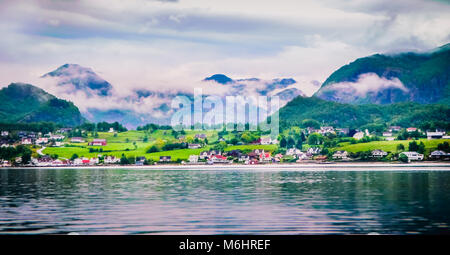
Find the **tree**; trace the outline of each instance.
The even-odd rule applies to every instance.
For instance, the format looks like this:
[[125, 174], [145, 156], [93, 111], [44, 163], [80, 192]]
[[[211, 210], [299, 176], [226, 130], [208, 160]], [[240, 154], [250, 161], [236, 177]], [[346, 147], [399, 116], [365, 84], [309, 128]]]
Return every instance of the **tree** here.
[[418, 148], [417, 152], [421, 154], [424, 154], [425, 152], [425, 144], [423, 142], [419, 142], [421, 143], [418, 145]]
[[413, 141], [409, 143], [409, 148], [408, 146], [409, 151], [414, 151], [418, 152], [419, 148], [419, 146], [416, 141]]
[[127, 158], [126, 158], [124, 154], [122, 154], [122, 156], [120, 160], [120, 164], [122, 165], [126, 165], [130, 163], [129, 162]]
[[75, 152], [71, 157], [70, 159], [73, 160], [79, 157]]
[[303, 145], [302, 139], [300, 137], [297, 141], [295, 148], [296, 146], [296, 148], [301, 150]]
[[285, 138], [286, 137], [282, 137], [280, 141], [280, 147], [282, 148], [286, 148], [287, 144], [287, 142]]
[[406, 162], [410, 162], [409, 161], [408, 157], [404, 154], [403, 153], [399, 155], [399, 160], [406, 163]]
[[291, 137], [289, 137], [287, 141], [287, 147], [289, 148], [293, 148], [295, 145], [295, 140]]
[[398, 144], [396, 149], [398, 150], [396, 151], [404, 151], [405, 150], [405, 146], [401, 143], [399, 144]]
[[150, 147], [146, 152], [147, 153], [151, 153], [158, 152], [161, 150], [156, 146], [154, 145]]
[[313, 133], [309, 135], [307, 141], [309, 145], [316, 145], [320, 144], [323, 140], [323, 138], [320, 134], [316, 133]]

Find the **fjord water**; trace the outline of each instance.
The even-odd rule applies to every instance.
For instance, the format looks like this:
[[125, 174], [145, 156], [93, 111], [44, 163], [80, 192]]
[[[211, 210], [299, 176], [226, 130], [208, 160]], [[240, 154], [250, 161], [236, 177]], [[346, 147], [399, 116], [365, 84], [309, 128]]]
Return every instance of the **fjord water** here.
[[90, 234], [368, 234], [372, 233], [387, 234], [413, 234], [417, 233], [434, 234], [450, 233], [450, 171], [415, 170], [411, 171], [328, 171], [264, 170], [170, 170], [84, 169], [0, 169], [0, 234], [65, 234], [69, 233]]

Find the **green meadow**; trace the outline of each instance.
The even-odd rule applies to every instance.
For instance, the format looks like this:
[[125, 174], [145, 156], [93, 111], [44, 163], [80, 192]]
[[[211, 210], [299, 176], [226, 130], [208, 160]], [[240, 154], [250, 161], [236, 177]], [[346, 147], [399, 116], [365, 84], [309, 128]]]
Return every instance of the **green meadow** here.
[[[396, 152], [398, 144], [403, 144], [406, 150], [408, 150], [408, 146], [411, 140], [396, 140], [394, 141], [376, 141], [365, 143], [349, 144], [351, 143], [341, 143], [341, 146], [333, 149], [334, 151], [339, 150], [344, 150], [348, 152], [368, 151], [371, 150], [380, 149], [387, 152]], [[438, 144], [446, 141], [450, 143], [450, 139], [438, 139], [430, 140], [424, 139], [420, 139], [415, 141], [418, 143], [423, 142], [428, 153], [429, 152], [436, 149]]]

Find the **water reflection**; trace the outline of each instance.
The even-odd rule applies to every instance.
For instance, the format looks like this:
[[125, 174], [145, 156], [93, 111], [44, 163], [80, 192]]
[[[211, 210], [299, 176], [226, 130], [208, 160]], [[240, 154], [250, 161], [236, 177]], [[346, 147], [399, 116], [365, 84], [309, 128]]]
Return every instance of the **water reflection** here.
[[181, 170], [177, 171], [155, 171], [116, 169], [0, 169], [0, 233], [63, 233], [76, 232], [84, 234], [279, 234], [377, 233], [388, 234], [423, 233], [449, 233], [450, 215], [450, 172], [442, 171], [247, 171], [238, 170], [198, 171]]

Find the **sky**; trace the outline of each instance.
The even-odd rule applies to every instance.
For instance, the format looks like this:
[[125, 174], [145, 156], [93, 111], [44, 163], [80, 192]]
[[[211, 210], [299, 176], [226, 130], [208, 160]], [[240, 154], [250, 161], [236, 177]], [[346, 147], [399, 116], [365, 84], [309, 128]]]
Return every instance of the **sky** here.
[[92, 68], [100, 76], [111, 83], [118, 92], [125, 94], [136, 88], [149, 88], [153, 90], [192, 90], [204, 78], [216, 73], [223, 73], [235, 79], [257, 77], [264, 79], [283, 78], [295, 78], [298, 82], [298, 87], [309, 96], [318, 88], [311, 81], [323, 82], [333, 71], [357, 58], [377, 53], [393, 53], [401, 51], [425, 51], [450, 42], [450, 2], [427, 0], [349, 0], [345, 1], [329, 0], [273, 0], [126, 0], [67, 1], [50, 0], [18, 1], [0, 0], [0, 88], [12, 82], [25, 82], [39, 85], [39, 77], [66, 63], [73, 63]]

